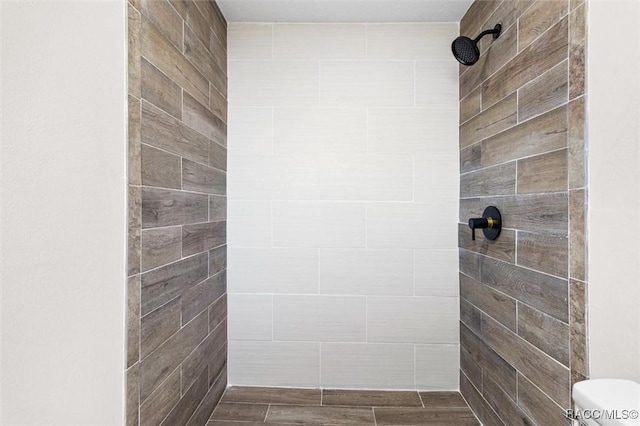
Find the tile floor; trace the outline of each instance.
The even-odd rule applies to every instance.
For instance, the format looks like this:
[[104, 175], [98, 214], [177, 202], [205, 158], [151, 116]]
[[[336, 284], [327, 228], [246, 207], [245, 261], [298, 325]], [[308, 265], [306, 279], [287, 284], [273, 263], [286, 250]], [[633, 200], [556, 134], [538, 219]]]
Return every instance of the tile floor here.
[[479, 426], [480, 424], [459, 392], [374, 391], [245, 387], [229, 387], [223, 396], [220, 403], [212, 415], [207, 426], [245, 426], [262, 424], [281, 425], [295, 424], [316, 425], [432, 425]]

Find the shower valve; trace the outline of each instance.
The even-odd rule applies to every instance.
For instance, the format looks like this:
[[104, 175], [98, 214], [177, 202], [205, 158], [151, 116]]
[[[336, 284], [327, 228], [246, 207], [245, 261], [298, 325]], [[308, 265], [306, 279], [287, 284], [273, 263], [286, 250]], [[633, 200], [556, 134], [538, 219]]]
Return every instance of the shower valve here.
[[472, 240], [475, 240], [475, 229], [482, 229], [486, 239], [493, 240], [497, 239], [501, 231], [502, 225], [502, 219], [499, 210], [494, 206], [490, 206], [485, 209], [481, 218], [473, 218], [469, 219], [469, 226], [472, 231]]

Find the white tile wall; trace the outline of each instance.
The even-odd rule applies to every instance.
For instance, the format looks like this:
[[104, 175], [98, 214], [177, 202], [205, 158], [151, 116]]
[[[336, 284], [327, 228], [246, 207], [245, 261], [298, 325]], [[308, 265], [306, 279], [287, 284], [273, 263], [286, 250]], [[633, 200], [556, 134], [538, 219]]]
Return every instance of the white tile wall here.
[[348, 247], [365, 247], [365, 203], [345, 203], [306, 201], [273, 201], [273, 244], [277, 247], [329, 247], [333, 248]]
[[416, 296], [428, 296], [457, 297], [459, 294], [459, 279], [458, 268], [459, 258], [457, 249], [450, 250], [415, 250], [415, 272], [414, 279]]
[[273, 318], [274, 326], [274, 340], [283, 341], [366, 342], [366, 297], [330, 296], [297, 296], [279, 295], [274, 297]]
[[[451, 166], [455, 162], [457, 165], [459, 153], [456, 147], [454, 151], [441, 147], [433, 150], [433, 152], [425, 154], [418, 154], [414, 156], [414, 201], [419, 203], [436, 202], [442, 202], [450, 204], [455, 202], [453, 194], [459, 194], [459, 175], [455, 176], [458, 171], [458, 166]], [[455, 144], [457, 145], [457, 135]]]
[[299, 59], [318, 60], [342, 59], [346, 60], [365, 59], [366, 53], [366, 25], [338, 24], [309, 25], [305, 24], [280, 24], [273, 27], [273, 58], [277, 60]]
[[227, 206], [227, 215], [234, 218], [227, 225], [227, 235], [230, 248], [241, 247], [272, 247], [272, 219], [271, 204], [269, 201], [255, 200], [229, 200]]
[[386, 297], [372, 296], [367, 299], [367, 329], [368, 341], [373, 342], [396, 343], [458, 343], [458, 335], [459, 301], [454, 297]]
[[393, 154], [402, 153], [429, 156], [438, 154], [454, 152], [457, 160], [458, 152], [458, 142], [457, 113], [446, 108], [369, 108], [369, 143], [368, 147], [370, 153], [379, 154]]
[[367, 55], [368, 59], [385, 60], [439, 60], [450, 61], [451, 52], [450, 45], [446, 40], [454, 40], [458, 35], [459, 31], [455, 25], [447, 24], [372, 24], [367, 26]]
[[444, 203], [371, 203], [367, 205], [367, 247], [374, 248], [404, 248], [427, 249], [455, 249], [457, 245], [457, 233], [453, 234], [452, 229], [457, 223], [457, 204], [454, 202]]
[[245, 59], [252, 60], [271, 59], [273, 47], [272, 39], [273, 25], [269, 24], [249, 23], [235, 23], [228, 26], [228, 43], [227, 47], [229, 60], [240, 60]]
[[365, 154], [367, 150], [367, 108], [342, 108], [316, 107], [314, 108], [276, 108], [273, 120], [274, 132], [274, 154], [279, 155], [306, 155], [329, 154]]
[[352, 388], [375, 389], [414, 389], [414, 344], [369, 344], [347, 343], [322, 343], [321, 367], [322, 371], [321, 384], [322, 388]]
[[235, 141], [234, 146], [229, 148], [234, 154], [255, 155], [271, 155], [274, 149], [273, 144], [274, 124], [273, 119], [274, 109], [270, 107], [234, 107], [229, 109], [228, 114], [228, 139]]
[[320, 294], [381, 295], [413, 295], [414, 271], [413, 250], [331, 249], [321, 249], [320, 254]]
[[416, 345], [416, 388], [424, 390], [441, 391], [453, 389], [457, 388], [459, 377], [459, 345]]
[[392, 155], [380, 156], [368, 155], [366, 156], [335, 156], [318, 159], [320, 166], [319, 175], [320, 181], [319, 198], [325, 200], [409, 201], [412, 197], [413, 189], [412, 175], [413, 167], [411, 155]]
[[408, 61], [320, 61], [320, 105], [325, 106], [406, 106], [414, 105], [415, 96], [414, 75], [414, 62]]
[[230, 383], [236, 385], [248, 385], [319, 388], [320, 384], [320, 343], [314, 342], [274, 342], [229, 340], [228, 349], [228, 371]]
[[[238, 155], [229, 148], [228, 153], [227, 192], [229, 200], [269, 200], [273, 197], [274, 177], [275, 171], [273, 165], [274, 162], [272, 157], [263, 155]], [[233, 218], [230, 215], [228, 222], [232, 222]], [[229, 138], [229, 142], [233, 143], [234, 139]], [[228, 243], [233, 242], [228, 237]]]
[[228, 336], [230, 340], [256, 340], [271, 341], [273, 338], [273, 295], [238, 294], [228, 294], [228, 315], [234, 319], [228, 322]]
[[228, 209], [229, 373], [230, 383], [247, 385], [393, 389], [457, 389], [458, 299], [457, 248], [458, 159], [458, 64], [450, 55], [450, 44], [458, 32], [457, 24], [229, 24], [229, 133]]
[[457, 70], [459, 65], [456, 61], [444, 60], [419, 61], [415, 62], [416, 105], [423, 107], [439, 107], [455, 109], [457, 101], [451, 100], [458, 97], [458, 81]]
[[306, 106], [318, 104], [319, 86], [319, 66], [317, 61], [239, 61], [230, 61], [228, 68], [229, 75], [234, 75], [238, 78], [230, 78], [228, 91], [229, 97], [229, 105], [234, 106]]
[[284, 293], [313, 294], [318, 293], [318, 249], [262, 248], [233, 248], [231, 243], [228, 252], [228, 279], [230, 289], [229, 293]]

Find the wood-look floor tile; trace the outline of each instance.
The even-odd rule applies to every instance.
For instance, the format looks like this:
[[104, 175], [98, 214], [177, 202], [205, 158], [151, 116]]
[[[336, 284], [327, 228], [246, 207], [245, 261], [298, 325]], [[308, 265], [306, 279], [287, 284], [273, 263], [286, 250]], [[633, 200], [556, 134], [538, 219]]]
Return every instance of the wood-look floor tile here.
[[369, 407], [347, 407], [325, 406], [274, 405], [271, 405], [265, 422], [269, 424], [276, 423], [309, 424], [371, 425], [375, 424], [373, 416], [373, 409]]
[[419, 395], [423, 403], [426, 408], [468, 408], [467, 403], [459, 392], [420, 392]]
[[389, 406], [418, 407], [422, 406], [418, 393], [410, 391], [405, 392], [399, 391], [378, 391], [356, 390], [349, 390], [330, 389], [322, 391], [322, 405], [329, 405], [352, 406]]
[[225, 420], [244, 421], [263, 422], [266, 416], [269, 406], [268, 404], [236, 403], [220, 403], [216, 408], [210, 420]]
[[207, 423], [207, 426], [245, 426], [264, 425], [264, 423], [262, 422], [254, 422], [232, 421], [214, 421], [212, 420]]
[[456, 426], [475, 425], [479, 426], [480, 424], [475, 417], [469, 408], [450, 408], [434, 409], [412, 408], [374, 408], [376, 424], [381, 425], [454, 425]]
[[300, 389], [280, 388], [258, 387], [231, 387], [226, 390], [222, 400], [224, 402], [237, 402], [256, 403], [279, 404], [314, 405], [320, 405], [321, 401], [321, 393], [320, 389]]

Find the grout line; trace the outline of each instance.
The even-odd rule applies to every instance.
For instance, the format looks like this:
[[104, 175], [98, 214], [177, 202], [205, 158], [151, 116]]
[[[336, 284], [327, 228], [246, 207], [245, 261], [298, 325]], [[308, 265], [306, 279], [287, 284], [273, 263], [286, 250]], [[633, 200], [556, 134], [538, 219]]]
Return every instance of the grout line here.
[[272, 62], [274, 61], [274, 44], [275, 46], [274, 39], [274, 28], [276, 24], [274, 23], [270, 23], [269, 26], [271, 31], [270, 40], [271, 43], [270, 56], [269, 60]]
[[520, 266], [518, 264], [518, 233], [523, 231], [519, 231], [518, 229], [515, 229], [514, 232], [515, 233], [514, 240], [514, 263], [516, 266]]
[[275, 333], [274, 329], [275, 329], [274, 315], [275, 307], [274, 309], [275, 301], [275, 295], [271, 293], [271, 341], [274, 342], [275, 340]]
[[518, 195], [518, 180], [519, 182], [518, 175], [518, 165], [520, 161], [520, 159], [516, 159], [518, 160], [514, 160], [515, 164], [515, 173], [514, 186], [515, 184], [514, 191], [515, 195]]
[[413, 279], [413, 285], [412, 296], [416, 297], [416, 250], [418, 249], [412, 249], [413, 271], [412, 270], [413, 274], [412, 281]]
[[269, 415], [270, 409], [272, 404], [268, 404], [268, 407], [264, 417], [263, 422], [266, 423], [268, 415]]
[[417, 382], [416, 378], [417, 372], [417, 353], [416, 355], [417, 350], [417, 346], [414, 342], [413, 347], [413, 386], [415, 390], [417, 388], [416, 384]]
[[417, 107], [417, 65], [418, 61], [414, 59], [413, 64], [413, 95], [414, 101], [412, 106]]

